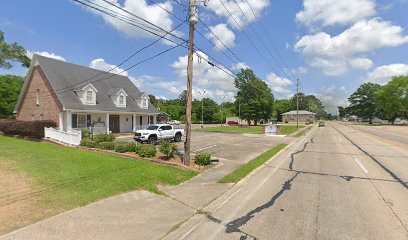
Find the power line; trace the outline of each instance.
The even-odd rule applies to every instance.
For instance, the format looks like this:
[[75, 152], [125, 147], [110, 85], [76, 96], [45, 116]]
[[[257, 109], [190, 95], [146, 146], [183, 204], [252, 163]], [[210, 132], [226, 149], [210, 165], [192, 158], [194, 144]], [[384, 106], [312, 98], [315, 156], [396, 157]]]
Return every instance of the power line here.
[[261, 38], [255, 29], [252, 25], [248, 18], [236, 0], [233, 0], [237, 6], [244, 17], [249, 26], [258, 39], [259, 39], [269, 54], [273, 60], [282, 71], [287, 78], [289, 79], [290, 77], [287, 75], [285, 69], [281, 67], [279, 63], [273, 55], [269, 49], [266, 45], [262, 38]]
[[225, 5], [222, 0], [219, 0], [219, 1], [223, 6], [224, 8], [237, 25], [241, 31], [248, 40], [258, 53], [261, 56], [277, 75], [284, 83], [285, 84], [291, 88], [293, 88], [294, 87], [290, 85], [280, 77], [275, 69], [270, 63], [267, 58], [263, 55], [259, 49], [255, 44], [249, 37], [248, 35], [243, 28], [238, 22]]
[[[263, 31], [262, 31], [264, 34], [268, 39], [272, 48], [273, 49], [285, 68], [288, 70], [289, 70], [289, 68], [286, 64], [281, 56], [275, 47], [272, 40], [271, 41], [272, 37], [271, 38], [269, 32], [267, 29], [264, 25], [260, 20], [253, 9], [248, 0], [245, 0], [255, 18], [257, 22], [261, 27]], [[296, 78], [296, 76], [289, 71], [289, 72], [292, 76], [292, 77]]]

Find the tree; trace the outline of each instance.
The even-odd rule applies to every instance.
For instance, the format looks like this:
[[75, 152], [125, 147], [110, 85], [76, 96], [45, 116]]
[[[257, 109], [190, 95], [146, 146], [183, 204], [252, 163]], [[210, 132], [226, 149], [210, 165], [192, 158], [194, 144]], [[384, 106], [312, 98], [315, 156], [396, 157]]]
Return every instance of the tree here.
[[288, 111], [292, 110], [290, 104], [291, 104], [289, 100], [285, 99], [281, 100], [275, 100], [274, 105], [274, 109], [273, 116], [275, 117], [278, 122], [282, 122], [282, 113], [288, 112]]
[[347, 113], [347, 111], [345, 107], [339, 106], [338, 107], [339, 117], [343, 118], [346, 117]]
[[24, 82], [24, 78], [19, 76], [9, 75], [0, 75], [0, 118], [9, 118], [13, 116], [13, 112], [20, 92]]
[[350, 105], [347, 109], [348, 112], [363, 118], [369, 119], [369, 123], [372, 124], [372, 119], [376, 116], [377, 102], [375, 94], [380, 87], [380, 85], [371, 83], [363, 83], [348, 99]]
[[375, 94], [377, 101], [377, 110], [380, 116], [394, 123], [394, 122], [397, 117], [401, 117], [408, 118], [408, 76], [401, 76], [399, 77], [393, 77], [391, 81], [377, 90]]
[[[274, 101], [274, 97], [271, 90], [267, 84], [256, 76], [251, 69], [241, 69], [237, 75], [234, 82], [237, 89], [237, 98], [240, 102], [241, 110], [241, 117], [249, 122], [254, 119], [255, 124], [262, 119], [266, 120], [270, 118], [272, 114], [273, 103]], [[238, 112], [238, 109], [235, 110]]]
[[16, 61], [21, 63], [23, 67], [29, 67], [30, 63], [30, 59], [26, 56], [26, 50], [21, 46], [16, 43], [9, 44], [5, 42], [4, 32], [0, 31], [0, 68], [4, 68], [8, 69], [12, 68], [13, 64], [9, 61]]

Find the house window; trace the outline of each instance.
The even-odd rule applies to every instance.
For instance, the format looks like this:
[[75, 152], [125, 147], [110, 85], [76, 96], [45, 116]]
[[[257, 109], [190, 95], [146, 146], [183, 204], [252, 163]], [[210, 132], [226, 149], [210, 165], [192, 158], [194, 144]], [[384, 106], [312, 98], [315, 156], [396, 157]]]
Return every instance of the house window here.
[[77, 117], [77, 128], [86, 128], [87, 126], [86, 115], [80, 114], [78, 114]]
[[88, 103], [92, 103], [93, 101], [93, 92], [91, 91], [87, 91], [86, 94], [86, 102]]
[[40, 90], [38, 89], [36, 89], [36, 105], [38, 106], [40, 103]]
[[124, 96], [123, 95], [119, 95], [119, 106], [123, 106], [124, 104]]
[[142, 101], [142, 106], [145, 108], [149, 107], [148, 106], [148, 99], [147, 98], [143, 98]]

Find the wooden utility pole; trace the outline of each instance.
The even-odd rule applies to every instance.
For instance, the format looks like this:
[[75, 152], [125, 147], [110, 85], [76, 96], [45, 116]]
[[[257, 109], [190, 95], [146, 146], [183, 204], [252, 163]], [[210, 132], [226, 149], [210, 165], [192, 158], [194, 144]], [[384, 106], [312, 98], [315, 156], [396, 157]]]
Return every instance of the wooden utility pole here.
[[297, 110], [297, 129], [299, 126], [299, 79], [297, 79], [296, 88], [296, 94]]
[[186, 109], [186, 121], [185, 132], [186, 138], [184, 144], [184, 165], [189, 166], [190, 164], [190, 151], [191, 131], [191, 127], [192, 119], [191, 121], [192, 103], [192, 88], [193, 68], [193, 64], [194, 42], [194, 30], [195, 30], [194, 26], [198, 21], [198, 8], [195, 4], [195, 0], [190, 0], [189, 9], [189, 30], [188, 53], [187, 77], [187, 86]]

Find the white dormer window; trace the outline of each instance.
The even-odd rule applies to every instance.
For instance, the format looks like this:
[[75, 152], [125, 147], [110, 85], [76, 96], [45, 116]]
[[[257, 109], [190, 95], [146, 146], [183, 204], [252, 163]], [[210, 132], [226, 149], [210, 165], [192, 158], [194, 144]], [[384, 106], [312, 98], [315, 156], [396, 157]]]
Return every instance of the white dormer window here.
[[96, 105], [96, 93], [99, 91], [90, 83], [82, 88], [75, 90], [75, 91], [79, 97], [83, 105]]
[[119, 95], [119, 101], [118, 105], [120, 106], [124, 106], [125, 105], [124, 102], [125, 96], [123, 95]]
[[89, 90], [89, 91], [86, 92], [86, 100], [87, 104], [91, 104], [93, 101], [93, 92]]
[[116, 107], [125, 107], [127, 106], [126, 97], [128, 96], [124, 89], [111, 89], [108, 91], [108, 95], [112, 100]]
[[143, 98], [142, 101], [142, 106], [145, 108], [149, 107], [148, 106], [148, 99], [147, 98]]

